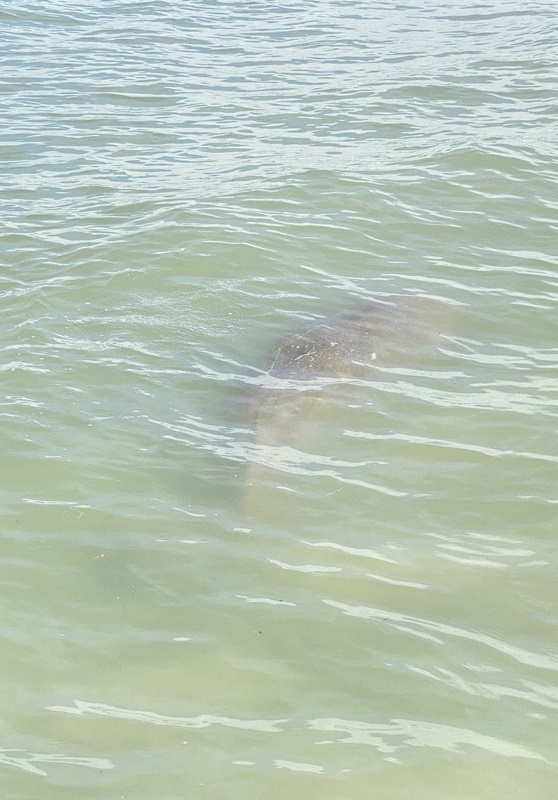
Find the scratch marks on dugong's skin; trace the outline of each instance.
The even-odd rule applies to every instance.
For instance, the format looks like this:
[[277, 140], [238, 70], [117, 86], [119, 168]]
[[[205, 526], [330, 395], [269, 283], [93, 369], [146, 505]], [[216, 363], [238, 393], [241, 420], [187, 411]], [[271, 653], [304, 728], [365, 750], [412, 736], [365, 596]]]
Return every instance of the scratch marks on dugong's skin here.
[[412, 358], [411, 351], [431, 333], [431, 328], [425, 312], [426, 304], [421, 297], [400, 297], [377, 303], [371, 303], [358, 309], [317, 323], [308, 329], [289, 338], [278, 349], [268, 372], [272, 376], [285, 379], [310, 379], [316, 377], [342, 379], [356, 375], [362, 367], [378, 360], [388, 366], [388, 361], [399, 362], [407, 354]]

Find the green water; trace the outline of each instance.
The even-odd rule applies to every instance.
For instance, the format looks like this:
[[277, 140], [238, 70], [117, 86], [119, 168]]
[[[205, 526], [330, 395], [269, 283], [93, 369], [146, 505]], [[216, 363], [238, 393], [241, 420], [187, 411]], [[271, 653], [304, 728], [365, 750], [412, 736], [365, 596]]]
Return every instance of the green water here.
[[[2, 493], [1, 614], [3, 795], [22, 799], [245, 800], [369, 800], [553, 800], [558, 779], [557, 464], [556, 412], [558, 403], [557, 18], [554, 3], [314, 2], [170, 2], [34, 3], [1, 9], [0, 286], [3, 320], [0, 472]], [[302, 402], [270, 412], [267, 404], [281, 388], [267, 372], [281, 343], [322, 321], [403, 294], [428, 304], [429, 346], [422, 346], [412, 316], [402, 318], [397, 359], [373, 360], [362, 373], [346, 371], [317, 387], [294, 383]]]

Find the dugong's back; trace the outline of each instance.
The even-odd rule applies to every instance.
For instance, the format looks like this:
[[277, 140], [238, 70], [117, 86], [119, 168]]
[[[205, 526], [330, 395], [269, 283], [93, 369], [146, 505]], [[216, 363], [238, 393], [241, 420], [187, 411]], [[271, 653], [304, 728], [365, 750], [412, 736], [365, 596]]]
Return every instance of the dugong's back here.
[[354, 375], [363, 367], [377, 361], [377, 365], [395, 365], [408, 355], [412, 358], [412, 351], [432, 337], [433, 329], [426, 309], [428, 302], [422, 298], [405, 296], [391, 299], [381, 303], [369, 303], [356, 310], [327, 319], [287, 339], [278, 349], [268, 372], [272, 377], [296, 380], [306, 380], [318, 377], [341, 379]]

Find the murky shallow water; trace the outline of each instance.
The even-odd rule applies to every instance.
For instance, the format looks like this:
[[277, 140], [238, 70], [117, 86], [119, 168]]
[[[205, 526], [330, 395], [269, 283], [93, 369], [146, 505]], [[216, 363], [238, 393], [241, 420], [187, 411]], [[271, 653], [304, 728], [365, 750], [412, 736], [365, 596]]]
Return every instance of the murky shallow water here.
[[[120, 3], [82, 7], [52, 2], [1, 12], [5, 132], [0, 143], [3, 270], [2, 539], [3, 771], [7, 795], [21, 797], [162, 798], [370, 798], [553, 798], [556, 784], [556, 476], [557, 472], [556, 23], [553, 4], [401, 5], [336, 1], [321, 3]], [[300, 331], [395, 295], [419, 296], [443, 309], [443, 325], [428, 317], [438, 336], [430, 350], [418, 345], [412, 319], [402, 320], [402, 361], [368, 364], [371, 375], [342, 371], [284, 420], [261, 392], [278, 349]]]

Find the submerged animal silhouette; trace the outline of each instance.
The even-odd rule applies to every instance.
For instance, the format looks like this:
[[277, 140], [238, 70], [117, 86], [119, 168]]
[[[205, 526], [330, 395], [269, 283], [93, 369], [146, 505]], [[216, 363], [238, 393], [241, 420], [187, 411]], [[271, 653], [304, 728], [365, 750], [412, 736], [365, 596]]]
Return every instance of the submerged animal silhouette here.
[[253, 403], [255, 446], [251, 452], [247, 478], [247, 497], [251, 497], [260, 486], [258, 505], [266, 505], [265, 493], [280, 472], [289, 472], [301, 441], [312, 426], [325, 424], [324, 411], [331, 411], [333, 389], [338, 384], [373, 380], [379, 368], [410, 367], [417, 363], [424, 349], [432, 346], [437, 330], [435, 310], [441, 308], [439, 302], [416, 296], [392, 296], [384, 301], [368, 303], [348, 312], [322, 320], [286, 339], [275, 352], [268, 370], [262, 373]]

